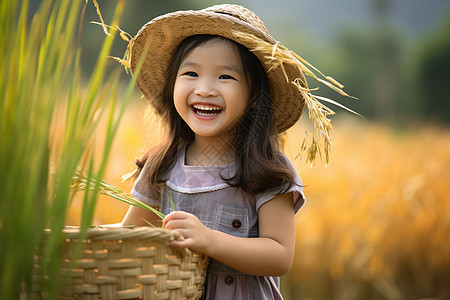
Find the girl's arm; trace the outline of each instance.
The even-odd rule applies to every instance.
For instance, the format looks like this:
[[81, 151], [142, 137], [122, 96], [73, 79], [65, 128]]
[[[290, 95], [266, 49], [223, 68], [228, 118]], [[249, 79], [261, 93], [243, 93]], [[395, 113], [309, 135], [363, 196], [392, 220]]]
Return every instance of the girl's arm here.
[[185, 241], [171, 241], [172, 246], [181, 248], [186, 247], [205, 254], [243, 273], [260, 276], [279, 276], [285, 274], [291, 267], [294, 252], [295, 240], [295, 218], [293, 197], [292, 193], [277, 196], [260, 207], [259, 212], [259, 238], [247, 238], [235, 237], [225, 233], [210, 229], [203, 225], [198, 218], [189, 213], [177, 211], [166, 216], [164, 223], [167, 229], [177, 230], [185, 237]]
[[132, 225], [138, 227], [142, 226], [146, 226], [150, 225], [145, 221], [147, 221], [157, 227], [161, 227], [162, 225], [162, 220], [155, 214], [148, 210], [141, 208], [133, 206], [130, 206], [130, 207], [121, 223], [122, 226], [128, 226]]

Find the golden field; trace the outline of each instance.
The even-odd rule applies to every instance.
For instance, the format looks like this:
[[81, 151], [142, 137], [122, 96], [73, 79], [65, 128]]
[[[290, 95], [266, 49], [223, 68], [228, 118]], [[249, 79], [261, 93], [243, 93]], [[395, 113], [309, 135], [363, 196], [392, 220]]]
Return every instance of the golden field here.
[[407, 130], [393, 130], [385, 126], [369, 124], [359, 121], [338, 123], [335, 126], [333, 152], [330, 166], [326, 169], [322, 167], [310, 168], [298, 161], [296, 166], [304, 181], [308, 203], [297, 216], [296, 254], [294, 264], [287, 280], [295, 299], [449, 299], [450, 293], [450, 130], [433, 127], [418, 127]]
[[[450, 153], [450, 129], [431, 126], [418, 126], [406, 129], [393, 129], [383, 125], [372, 124], [356, 117], [346, 120], [335, 120], [331, 161], [326, 167], [319, 161], [314, 168], [305, 164], [305, 157], [297, 156], [304, 134], [303, 124], [299, 124], [288, 132], [285, 153], [291, 158], [303, 180], [307, 202], [297, 215], [296, 253], [291, 271], [281, 280], [285, 299], [446, 299], [450, 297]], [[128, 107], [115, 141], [105, 180], [124, 191], [130, 191], [132, 183], [121, 183], [121, 175], [134, 170], [134, 160], [148, 144], [156, 144], [160, 137], [159, 126], [155, 117], [144, 122], [145, 100], [135, 100], [135, 104]], [[120, 222], [128, 207], [116, 200], [102, 197], [98, 202], [94, 223], [99, 224]], [[75, 197], [71, 206], [67, 221], [71, 225], [78, 225], [82, 200]]]

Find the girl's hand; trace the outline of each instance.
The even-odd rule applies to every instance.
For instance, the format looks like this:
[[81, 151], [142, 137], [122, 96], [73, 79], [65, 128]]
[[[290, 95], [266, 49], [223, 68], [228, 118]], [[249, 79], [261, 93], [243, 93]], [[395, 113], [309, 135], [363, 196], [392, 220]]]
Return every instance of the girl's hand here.
[[170, 245], [180, 248], [188, 248], [202, 253], [234, 269], [247, 274], [259, 276], [280, 276], [288, 272], [291, 266], [294, 253], [295, 241], [295, 218], [293, 194], [287, 193], [275, 197], [261, 206], [259, 210], [259, 237], [251, 238], [233, 236], [224, 232], [210, 229], [203, 225], [199, 219], [192, 214], [180, 211], [173, 212], [166, 216], [163, 223], [167, 229], [177, 230], [186, 240], [182, 241], [173, 241]]
[[163, 225], [168, 229], [177, 231], [186, 239], [182, 241], [173, 241], [169, 244], [176, 248], [189, 248], [192, 250], [200, 252], [205, 253], [209, 245], [210, 240], [211, 230], [202, 224], [200, 220], [194, 215], [186, 212], [180, 211], [174, 211], [166, 216], [163, 221]]

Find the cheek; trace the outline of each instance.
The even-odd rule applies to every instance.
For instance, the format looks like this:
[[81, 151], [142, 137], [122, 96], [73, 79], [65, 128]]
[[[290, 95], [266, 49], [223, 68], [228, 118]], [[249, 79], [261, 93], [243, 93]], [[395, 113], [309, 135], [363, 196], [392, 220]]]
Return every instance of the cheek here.
[[233, 116], [237, 119], [241, 118], [244, 114], [247, 106], [247, 99], [241, 96], [240, 94], [240, 97], [236, 97], [234, 100], [232, 105], [227, 108], [231, 111]]
[[243, 113], [247, 107], [249, 101], [249, 97], [250, 97], [248, 89], [246, 87], [242, 87], [240, 91], [238, 96], [239, 100], [238, 104], [238, 108], [241, 113]]
[[180, 105], [182, 101], [183, 95], [183, 88], [182, 90], [181, 85], [177, 80], [174, 85], [173, 96], [173, 100], [174, 104], [178, 111], [178, 108]]
[[187, 102], [187, 97], [186, 90], [183, 86], [183, 84], [177, 81], [176, 81], [174, 86], [173, 99], [173, 103], [178, 114], [183, 118], [186, 113], [188, 109]]
[[184, 118], [185, 110], [181, 103], [179, 102], [181, 101], [176, 101], [179, 99], [175, 97], [177, 96], [174, 96], [174, 105], [176, 112], [177, 110], [178, 115], [179, 115], [183, 118]]

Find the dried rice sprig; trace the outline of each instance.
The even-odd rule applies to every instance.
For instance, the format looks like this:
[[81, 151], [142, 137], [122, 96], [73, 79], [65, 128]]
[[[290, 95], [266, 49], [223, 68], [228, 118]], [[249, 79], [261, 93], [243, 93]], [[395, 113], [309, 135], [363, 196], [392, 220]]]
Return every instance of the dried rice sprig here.
[[289, 78], [285, 69], [285, 64], [298, 68], [299, 72], [311, 77], [342, 95], [348, 97], [358, 99], [349, 95], [342, 90], [344, 86], [332, 77], [325, 75], [316, 68], [294, 52], [288, 49], [279, 42], [274, 45], [259, 38], [252, 34], [235, 31], [232, 33], [238, 38], [245, 41], [247, 45], [251, 45], [250, 50], [254, 52], [260, 52], [265, 53], [266, 63], [270, 66], [269, 71], [277, 68], [281, 68], [287, 82], [295, 85], [304, 99], [309, 111], [309, 120], [313, 123], [316, 133], [319, 137], [313, 136], [309, 147], [305, 146], [306, 135], [300, 151], [307, 150], [307, 161], [313, 165], [318, 154], [321, 157], [320, 147], [322, 142], [325, 156], [325, 163], [328, 164], [330, 155], [331, 145], [331, 130], [332, 132], [331, 120], [327, 117], [336, 113], [318, 100], [321, 100], [336, 105], [360, 116], [359, 114], [333, 100], [324, 97], [314, 96], [311, 92], [319, 88], [311, 89], [307, 88], [307, 84], [299, 78]]
[[[333, 115], [336, 113], [318, 101], [316, 99], [310, 92], [301, 85], [303, 84], [300, 79], [296, 79], [293, 83], [297, 86], [308, 107], [309, 117], [319, 135], [323, 138], [323, 144], [325, 156], [325, 163], [329, 163], [329, 154], [331, 146], [331, 130], [332, 132], [331, 120], [327, 118], [329, 115]], [[313, 135], [311, 142], [311, 144], [307, 151], [307, 162], [313, 164], [318, 153], [320, 157], [320, 138], [315, 138]]]
[[[124, 66], [126, 72], [128, 75], [130, 68], [131, 70], [130, 61], [130, 50], [132, 43], [133, 39], [131, 35], [123, 30], [117, 25], [113, 27], [105, 24], [105, 23], [102, 17], [97, 0], [93, 0], [93, 2], [96, 8], [98, 16], [99, 16], [101, 22], [91, 22], [92, 24], [96, 24], [102, 26], [102, 28], [105, 34], [109, 36], [111, 35], [107, 30], [107, 28], [120, 31], [120, 37], [125, 41], [128, 43], [127, 49], [123, 58], [116, 57], [110, 56], [110, 57], [118, 62], [123, 66]], [[88, 0], [86, 0], [87, 4]]]
[[127, 194], [103, 180], [99, 182], [94, 178], [90, 178], [89, 183], [87, 178], [85, 174], [80, 170], [82, 169], [77, 168], [72, 178], [71, 190], [76, 191], [93, 191], [96, 184], [99, 183], [100, 190], [99, 188], [100, 193], [108, 196], [125, 203], [131, 205], [148, 210], [156, 214], [159, 218], [163, 219], [165, 218], [165, 214], [150, 206]]
[[[97, 2], [97, 0], [93, 0], [94, 6], [96, 7], [97, 15], [99, 16], [101, 23], [101, 25], [105, 34], [109, 36], [110, 36], [110, 35], [107, 30], [107, 26], [106, 26], [102, 17], [101, 12], [99, 6]], [[86, 3], [88, 3], [88, 0], [86, 0]]]
[[99, 25], [103, 27], [104, 28], [108, 28], [114, 30], [119, 30], [120, 34], [120, 36], [124, 41], [128, 43], [127, 48], [126, 50], [123, 58], [118, 57], [110, 56], [109, 57], [115, 60], [119, 63], [124, 67], [127, 74], [129, 74], [130, 68], [131, 70], [130, 59], [130, 49], [132, 44], [133, 38], [130, 34], [120, 28], [118, 25], [114, 26], [110, 26], [103, 23], [103, 20], [102, 23], [98, 22], [90, 22], [93, 24]]
[[133, 38], [128, 41], [128, 43], [127, 48], [124, 54], [124, 56], [123, 58], [115, 57], [111, 57], [114, 59], [118, 62], [124, 67], [127, 74], [130, 74], [131, 66], [131, 47], [133, 43]]
[[132, 36], [128, 33], [121, 29], [118, 25], [114, 26], [107, 25], [103, 23], [93, 21], [89, 23], [93, 24], [100, 25], [100, 26], [114, 30], [119, 30], [121, 38], [125, 41], [128, 42], [130, 42], [132, 38]]

